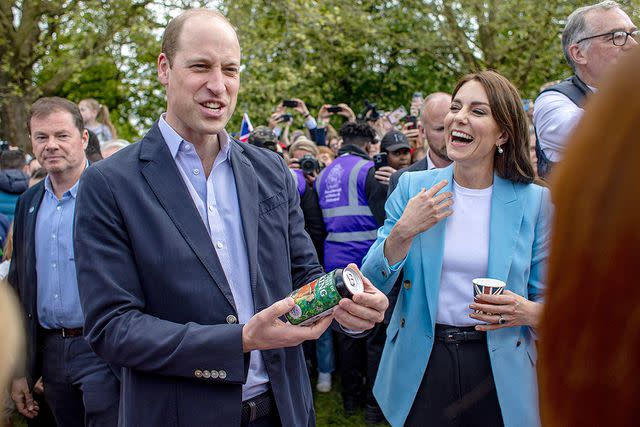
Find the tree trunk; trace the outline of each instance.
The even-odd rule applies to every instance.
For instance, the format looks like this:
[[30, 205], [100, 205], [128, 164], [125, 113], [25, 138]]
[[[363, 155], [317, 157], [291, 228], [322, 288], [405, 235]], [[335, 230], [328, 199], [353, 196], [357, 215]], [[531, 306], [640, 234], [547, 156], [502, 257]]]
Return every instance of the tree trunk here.
[[0, 138], [6, 140], [12, 145], [19, 147], [28, 153], [31, 153], [31, 145], [28, 133], [27, 127], [28, 109], [31, 102], [23, 97], [13, 95], [9, 95], [0, 105], [0, 121], [2, 125], [0, 128]]

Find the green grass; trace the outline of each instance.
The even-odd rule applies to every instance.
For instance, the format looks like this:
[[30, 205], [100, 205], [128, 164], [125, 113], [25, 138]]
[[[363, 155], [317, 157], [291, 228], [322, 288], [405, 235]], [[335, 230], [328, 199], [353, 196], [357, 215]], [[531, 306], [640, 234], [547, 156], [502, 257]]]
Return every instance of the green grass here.
[[[327, 393], [319, 393], [315, 388], [315, 380], [312, 378], [312, 383], [317, 422], [318, 427], [334, 426], [347, 427], [365, 427], [364, 414], [364, 409], [359, 409], [354, 416], [347, 416], [344, 412], [342, 404], [342, 399], [340, 393], [340, 384], [338, 375], [333, 374], [333, 386], [331, 391]], [[377, 426], [388, 426], [389, 424], [384, 423]]]

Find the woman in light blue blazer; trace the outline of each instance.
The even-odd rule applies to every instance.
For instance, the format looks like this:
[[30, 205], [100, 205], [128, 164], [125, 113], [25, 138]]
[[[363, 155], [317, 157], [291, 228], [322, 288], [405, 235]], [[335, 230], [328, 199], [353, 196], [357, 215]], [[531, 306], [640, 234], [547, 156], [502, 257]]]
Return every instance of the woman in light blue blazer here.
[[[454, 163], [445, 169], [404, 173], [386, 205], [387, 218], [363, 263], [362, 272], [379, 288], [388, 293], [402, 269], [403, 284], [387, 333], [387, 338], [373, 392], [391, 425], [466, 426], [536, 426], [540, 424], [537, 402], [535, 328], [540, 314], [545, 265], [548, 251], [551, 208], [548, 189], [533, 183], [534, 172], [529, 160], [527, 120], [517, 90], [508, 80], [495, 72], [483, 71], [463, 78], [456, 86], [445, 124], [447, 153]], [[498, 279], [507, 284], [503, 295], [482, 295], [474, 301], [472, 279], [483, 277]]]

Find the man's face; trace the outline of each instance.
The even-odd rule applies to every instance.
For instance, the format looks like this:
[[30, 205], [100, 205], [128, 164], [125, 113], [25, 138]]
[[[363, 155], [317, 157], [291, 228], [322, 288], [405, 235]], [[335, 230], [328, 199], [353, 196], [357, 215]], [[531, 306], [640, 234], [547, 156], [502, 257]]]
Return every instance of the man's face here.
[[33, 117], [30, 124], [31, 128], [31, 141], [35, 157], [45, 170], [51, 175], [58, 175], [73, 174], [83, 167], [86, 161], [84, 150], [88, 141], [88, 134], [86, 130], [80, 131], [75, 125], [71, 113], [64, 111], [55, 111], [44, 117]]
[[221, 132], [227, 124], [235, 109], [239, 87], [240, 61], [240, 47], [234, 30], [222, 19], [203, 14], [190, 17], [184, 24], [179, 39], [178, 48], [171, 64], [165, 54], [160, 54], [158, 61], [158, 74], [160, 82], [166, 87], [167, 97], [167, 111], [166, 120], [182, 137], [191, 142], [197, 143]]
[[388, 165], [393, 168], [397, 170], [410, 166], [411, 162], [411, 154], [410, 149], [406, 148], [401, 148], [394, 151], [388, 151], [387, 154]]
[[451, 101], [450, 97], [442, 95], [430, 101], [424, 106], [421, 118], [421, 124], [424, 138], [426, 139], [430, 149], [435, 155], [444, 160], [448, 160], [445, 143], [444, 124], [445, 117], [449, 111]]
[[[578, 52], [576, 52], [576, 62], [582, 78], [589, 84], [594, 85], [598, 84], [603, 75], [609, 67], [617, 61], [620, 56], [638, 44], [632, 37], [628, 37], [625, 46], [614, 46], [611, 35], [606, 35], [578, 43]], [[597, 9], [592, 11], [585, 17], [590, 36], [617, 31], [623, 31], [630, 32], [636, 29], [628, 15], [620, 9], [614, 8], [607, 10]]]

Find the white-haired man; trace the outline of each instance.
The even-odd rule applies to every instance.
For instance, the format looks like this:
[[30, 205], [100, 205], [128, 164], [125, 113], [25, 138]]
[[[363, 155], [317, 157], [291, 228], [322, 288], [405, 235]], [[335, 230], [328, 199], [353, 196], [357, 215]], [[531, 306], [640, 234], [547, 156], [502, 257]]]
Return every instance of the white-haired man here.
[[597, 4], [578, 8], [569, 16], [561, 38], [565, 58], [574, 71], [574, 75], [558, 84], [545, 89], [535, 101], [533, 119], [537, 134], [538, 171], [541, 177], [546, 177], [553, 164], [561, 160], [564, 151], [567, 138], [582, 115], [584, 98], [598, 87], [600, 81], [607, 70], [623, 54], [637, 45], [640, 38], [638, 29], [616, 1], [604, 1]]

